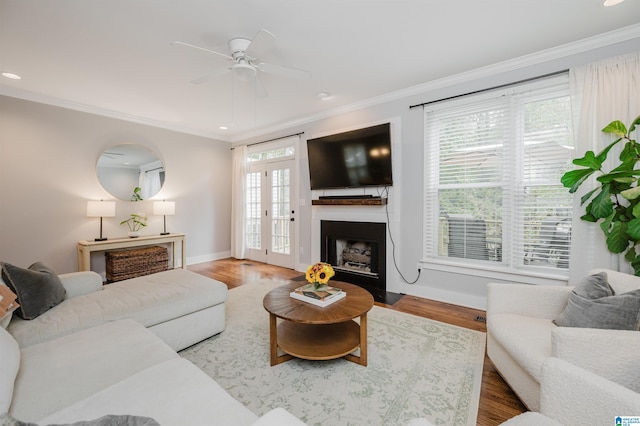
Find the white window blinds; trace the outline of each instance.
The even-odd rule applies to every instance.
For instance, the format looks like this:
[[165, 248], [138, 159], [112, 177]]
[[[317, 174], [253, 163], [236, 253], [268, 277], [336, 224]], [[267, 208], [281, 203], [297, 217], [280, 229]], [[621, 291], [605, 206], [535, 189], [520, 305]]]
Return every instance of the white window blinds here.
[[481, 95], [471, 96], [440, 104], [425, 112], [425, 227], [424, 250], [426, 259], [443, 259], [464, 264], [479, 263], [509, 269], [532, 268], [553, 268], [557, 271], [568, 269], [571, 222], [571, 195], [560, 185], [560, 176], [570, 168], [572, 155], [567, 77], [562, 77]]

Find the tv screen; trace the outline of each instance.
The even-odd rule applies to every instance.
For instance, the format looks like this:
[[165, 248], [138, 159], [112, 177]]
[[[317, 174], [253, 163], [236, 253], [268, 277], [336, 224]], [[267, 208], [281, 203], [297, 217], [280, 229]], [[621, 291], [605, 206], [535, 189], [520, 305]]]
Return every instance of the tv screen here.
[[311, 190], [345, 188], [354, 188], [370, 186], [389, 186], [393, 185], [392, 173], [390, 123], [379, 125], [318, 138], [310, 139], [307, 142]]

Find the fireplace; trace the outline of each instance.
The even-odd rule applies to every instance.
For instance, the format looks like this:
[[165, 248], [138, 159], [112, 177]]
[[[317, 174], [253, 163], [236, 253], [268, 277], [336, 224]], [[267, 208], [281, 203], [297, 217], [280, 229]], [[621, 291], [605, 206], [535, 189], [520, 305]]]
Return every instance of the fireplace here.
[[320, 224], [321, 240], [321, 261], [331, 264], [336, 274], [334, 279], [358, 285], [366, 289], [373, 295], [375, 300], [384, 302], [386, 295], [386, 223], [369, 222], [331, 221], [321, 220]]

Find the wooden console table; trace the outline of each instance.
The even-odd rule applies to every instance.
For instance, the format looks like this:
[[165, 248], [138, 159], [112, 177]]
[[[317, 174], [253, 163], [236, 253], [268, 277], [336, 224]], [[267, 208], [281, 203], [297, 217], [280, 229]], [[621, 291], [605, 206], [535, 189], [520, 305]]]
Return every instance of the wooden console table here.
[[78, 266], [79, 271], [87, 271], [91, 270], [90, 257], [91, 259], [91, 253], [116, 249], [147, 246], [151, 245], [171, 243], [173, 254], [173, 267], [175, 268], [176, 262], [177, 244], [181, 243], [181, 268], [186, 269], [186, 235], [182, 233], [173, 233], [166, 235], [141, 236], [136, 238], [122, 238], [110, 239], [103, 241], [89, 241], [85, 240], [79, 241], [77, 246]]

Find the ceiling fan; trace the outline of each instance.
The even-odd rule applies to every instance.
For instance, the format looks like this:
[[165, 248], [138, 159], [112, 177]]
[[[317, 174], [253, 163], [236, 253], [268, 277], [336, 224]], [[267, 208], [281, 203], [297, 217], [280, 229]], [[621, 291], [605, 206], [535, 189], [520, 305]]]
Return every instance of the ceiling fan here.
[[[231, 70], [232, 74], [240, 81], [255, 82], [256, 95], [266, 97], [267, 93], [260, 81], [258, 77], [258, 71], [288, 77], [300, 79], [309, 79], [311, 76], [310, 72], [295, 68], [261, 62], [258, 58], [272, 47], [276, 38], [271, 32], [261, 29], [252, 40], [241, 38], [234, 38], [228, 41], [229, 53], [223, 53], [187, 43], [179, 41], [175, 41], [170, 44], [185, 47], [216, 55], [224, 58], [235, 63], [230, 66], [224, 68]], [[195, 84], [201, 84], [207, 81], [218, 72], [212, 73], [190, 81]]]

